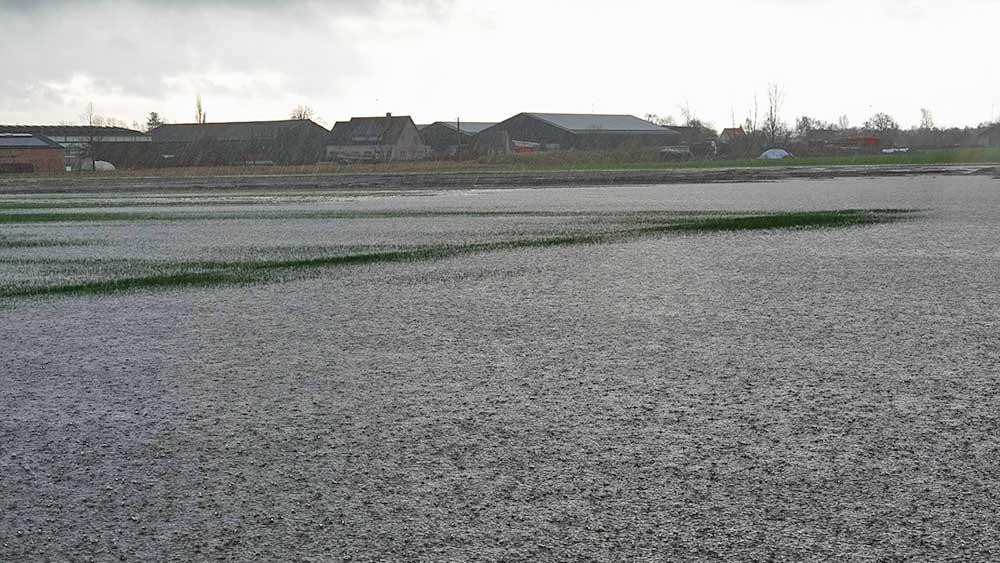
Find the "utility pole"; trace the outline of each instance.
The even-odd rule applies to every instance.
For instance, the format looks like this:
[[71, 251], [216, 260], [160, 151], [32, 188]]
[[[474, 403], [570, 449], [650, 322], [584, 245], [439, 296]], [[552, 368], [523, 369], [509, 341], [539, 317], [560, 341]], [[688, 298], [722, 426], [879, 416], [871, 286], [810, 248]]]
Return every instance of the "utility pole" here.
[[456, 126], [458, 142], [458, 150], [456, 155], [457, 157], [461, 150], [462, 140], [462, 135], [460, 123], [460, 117], [456, 117]]

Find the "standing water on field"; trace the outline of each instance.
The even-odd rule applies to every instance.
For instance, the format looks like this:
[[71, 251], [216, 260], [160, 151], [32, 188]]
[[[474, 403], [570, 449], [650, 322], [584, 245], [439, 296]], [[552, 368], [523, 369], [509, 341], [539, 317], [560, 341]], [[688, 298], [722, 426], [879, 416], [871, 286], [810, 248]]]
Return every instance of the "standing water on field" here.
[[430, 191], [394, 194], [274, 193], [0, 195], [0, 427], [0, 560], [78, 559], [82, 552], [101, 560], [286, 560], [407, 559], [774, 560], [993, 559], [1000, 550], [1000, 413], [1000, 251], [1000, 181], [982, 177], [912, 178], [627, 187]]

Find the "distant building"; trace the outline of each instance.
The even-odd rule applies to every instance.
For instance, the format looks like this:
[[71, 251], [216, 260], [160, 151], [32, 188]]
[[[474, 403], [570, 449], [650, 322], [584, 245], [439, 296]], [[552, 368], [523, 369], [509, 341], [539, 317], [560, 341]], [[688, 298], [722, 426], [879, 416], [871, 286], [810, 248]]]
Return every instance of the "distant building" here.
[[475, 139], [483, 151], [511, 151], [522, 152], [536, 150], [584, 150], [616, 148], [628, 144], [653, 147], [673, 145], [681, 138], [677, 132], [631, 115], [532, 113], [521, 113], [479, 132]]
[[716, 142], [718, 137], [717, 133], [713, 130], [704, 126], [682, 126], [672, 125], [665, 127], [679, 135], [679, 142], [685, 144]]
[[735, 128], [724, 128], [718, 139], [718, 144], [726, 144], [746, 138], [745, 130], [741, 127]]
[[980, 132], [977, 139], [978, 145], [988, 147], [1000, 147], [1000, 124], [994, 124], [987, 127]]
[[417, 160], [430, 156], [430, 147], [423, 142], [421, 135], [410, 116], [393, 116], [388, 112], [384, 117], [355, 117], [346, 122], [336, 122], [328, 138], [326, 156], [327, 160], [357, 162], [383, 162]]
[[321, 160], [329, 132], [323, 127], [310, 120], [294, 120], [214, 123], [165, 124], [150, 131], [160, 165], [187, 166], [203, 166], [269, 164], [291, 165], [314, 164]]
[[152, 156], [151, 138], [148, 134], [125, 128], [117, 127], [48, 125], [0, 125], [0, 133], [28, 133], [45, 137], [65, 148], [64, 165], [74, 170], [93, 170], [95, 160], [110, 162], [118, 168], [134, 168], [147, 164]]
[[29, 133], [0, 133], [0, 173], [56, 173], [65, 171], [64, 154], [65, 150], [62, 146], [46, 137]]
[[495, 122], [439, 121], [428, 125], [418, 126], [422, 139], [436, 155], [455, 155], [461, 147], [468, 147], [472, 145], [474, 136], [484, 130], [496, 124]]

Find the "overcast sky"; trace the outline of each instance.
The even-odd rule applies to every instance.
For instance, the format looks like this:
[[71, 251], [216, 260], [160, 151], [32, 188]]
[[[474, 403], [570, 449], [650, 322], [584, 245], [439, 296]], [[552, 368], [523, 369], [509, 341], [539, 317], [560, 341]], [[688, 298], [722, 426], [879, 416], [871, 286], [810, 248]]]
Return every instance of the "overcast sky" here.
[[284, 119], [299, 103], [312, 107], [326, 127], [354, 115], [411, 114], [418, 123], [439, 120], [497, 121], [522, 111], [677, 115], [683, 103], [720, 129], [747, 116], [756, 93], [763, 107], [769, 82], [780, 84], [786, 94], [782, 117], [790, 123], [802, 113], [834, 122], [843, 113], [856, 125], [878, 111], [891, 113], [905, 127], [917, 124], [922, 106], [931, 109], [938, 125], [976, 125], [1000, 113], [1000, 78], [995, 27], [1000, 18], [1000, 1], [986, 0], [702, 0], [698, 1], [588, 0], [342, 0], [334, 1], [198, 0], [147, 1], [0, 0], [0, 123], [76, 123], [89, 101], [100, 115], [141, 122], [153, 110], [172, 122], [192, 122], [196, 95], [201, 94], [209, 121]]

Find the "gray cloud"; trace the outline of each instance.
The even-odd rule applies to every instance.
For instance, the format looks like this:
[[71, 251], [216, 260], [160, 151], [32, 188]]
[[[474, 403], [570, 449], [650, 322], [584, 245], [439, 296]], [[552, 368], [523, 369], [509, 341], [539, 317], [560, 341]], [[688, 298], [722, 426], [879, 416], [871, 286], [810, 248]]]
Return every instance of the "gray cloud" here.
[[[376, 22], [395, 3], [384, 0], [289, 1], [239, 0], [177, 1], [128, 0], [82, 3], [70, 0], [0, 0], [0, 10], [6, 43], [29, 46], [14, 57], [0, 58], [0, 108], [9, 111], [36, 103], [51, 105], [80, 103], [74, 96], [116, 96], [161, 99], [170, 94], [169, 88], [189, 87], [204, 93], [247, 97], [273, 96], [277, 87], [286, 93], [315, 97], [333, 96], [344, 81], [365, 71], [358, 45], [357, 20]], [[397, 3], [417, 10], [421, 17], [438, 18], [450, 2], [435, 0]], [[75, 77], [87, 77], [86, 92], [76, 92], [68, 87]], [[280, 77], [280, 86], [259, 77]]]

